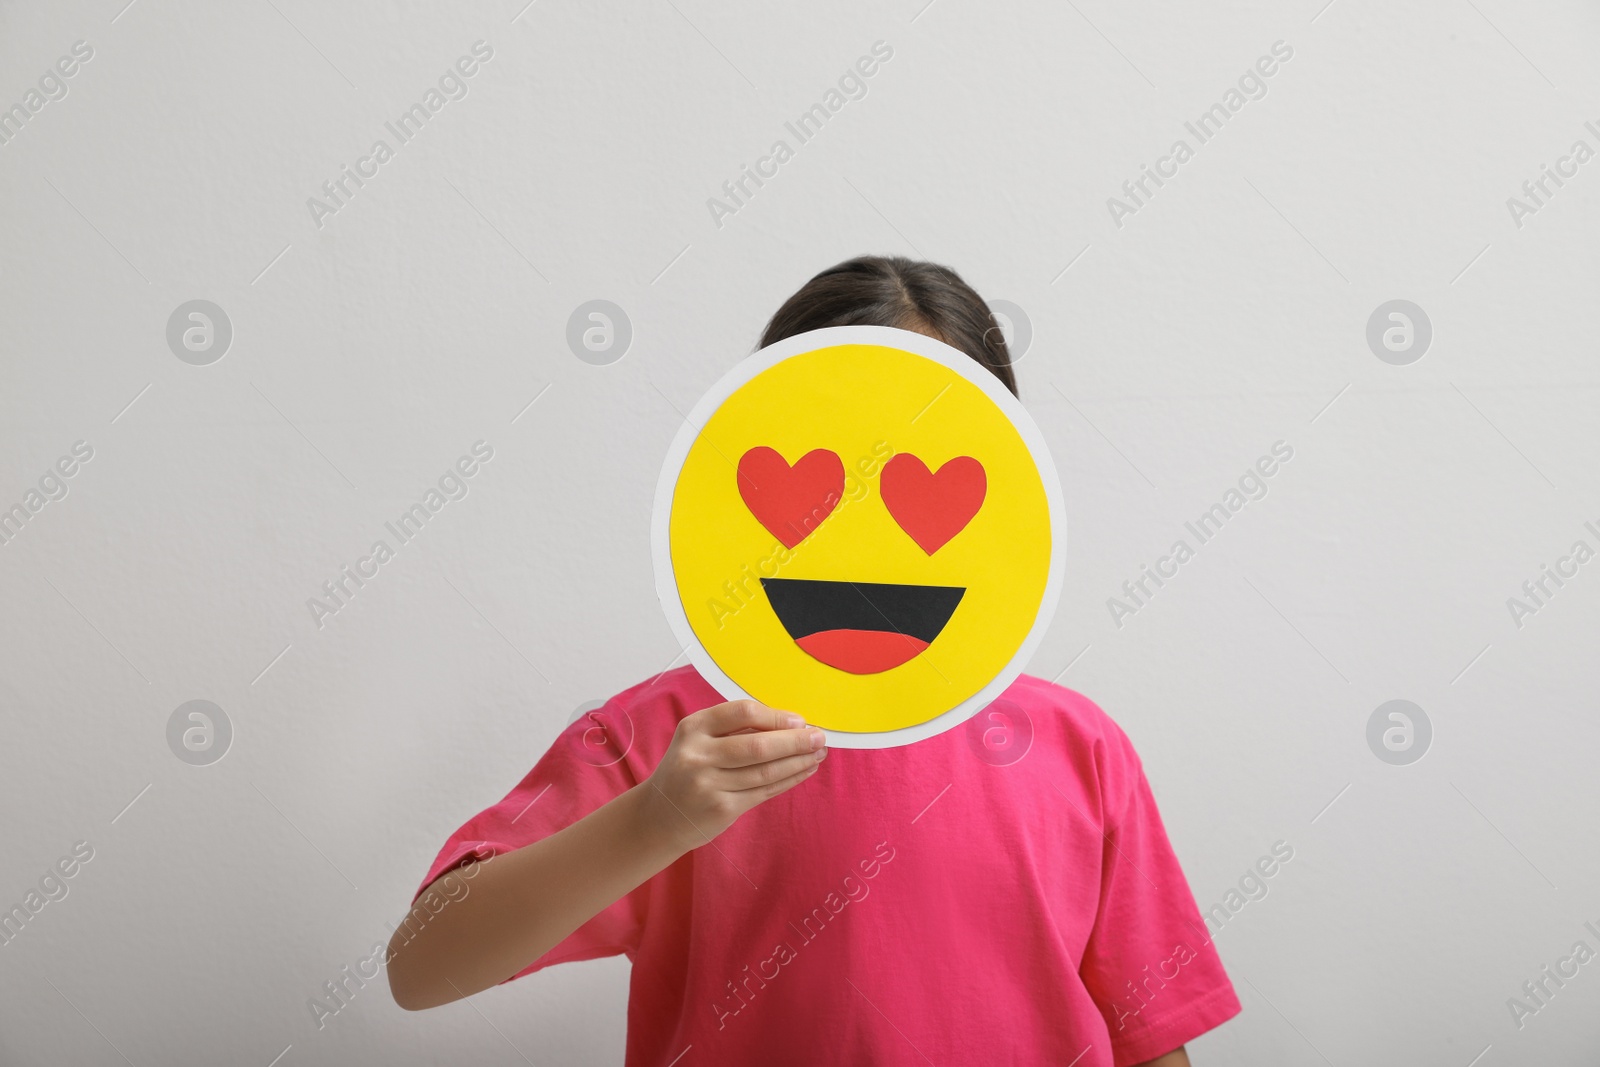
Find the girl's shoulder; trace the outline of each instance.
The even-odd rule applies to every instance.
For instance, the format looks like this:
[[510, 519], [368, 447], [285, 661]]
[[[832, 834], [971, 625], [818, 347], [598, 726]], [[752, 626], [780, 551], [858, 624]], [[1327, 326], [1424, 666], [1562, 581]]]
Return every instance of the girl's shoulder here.
[[1095, 701], [1079, 692], [1032, 675], [1022, 673], [1000, 698], [1016, 703], [1031, 715], [1044, 714], [1056, 719], [1077, 732], [1099, 736], [1110, 735], [1124, 736], [1120, 727]]
[[1038, 730], [1047, 730], [1055, 734], [1072, 749], [1095, 753], [1102, 764], [1109, 763], [1124, 769], [1140, 768], [1140, 760], [1131, 740], [1119, 724], [1093, 700], [1081, 693], [1034, 676], [1022, 674], [1001, 697], [1020, 706]]
[[616, 714], [625, 713], [632, 717], [643, 717], [655, 724], [665, 723], [674, 727], [679, 720], [702, 709], [722, 703], [727, 699], [712, 688], [691, 664], [664, 671], [621, 691], [606, 701], [601, 710]]

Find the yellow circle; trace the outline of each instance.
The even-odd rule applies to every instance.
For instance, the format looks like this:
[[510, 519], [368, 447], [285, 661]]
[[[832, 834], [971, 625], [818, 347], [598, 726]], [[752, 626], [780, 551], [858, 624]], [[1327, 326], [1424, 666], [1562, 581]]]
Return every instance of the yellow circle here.
[[[971, 377], [990, 373], [974, 362], [961, 371], [925, 355], [881, 344], [831, 344], [785, 357], [734, 389], [705, 421], [678, 469], [666, 525], [672, 584], [693, 637], [722, 673], [748, 695], [830, 731], [879, 734], [925, 724], [974, 697], [1011, 665], [1034, 628], [1050, 584], [1053, 509], [1033, 453], [1011, 417]], [[807, 457], [820, 450], [837, 456], [843, 479], [832, 482], [833, 461]], [[890, 495], [884, 493], [884, 467], [893, 461]], [[832, 503], [817, 494], [823, 485], [837, 485]], [[795, 523], [796, 502], [815, 504]], [[981, 503], [972, 509], [975, 483], [982, 480]]]

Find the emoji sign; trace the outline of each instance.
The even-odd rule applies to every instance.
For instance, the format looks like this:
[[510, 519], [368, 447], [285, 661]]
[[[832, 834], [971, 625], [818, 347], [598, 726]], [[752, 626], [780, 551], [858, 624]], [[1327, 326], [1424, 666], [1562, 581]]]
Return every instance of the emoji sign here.
[[890, 747], [932, 736], [965, 721], [995, 699], [1019, 674], [1046, 629], [1058, 592], [1065, 527], [1058, 481], [1038, 428], [1001, 382], [970, 357], [925, 335], [881, 327], [853, 326], [811, 331], [766, 347], [738, 365], [700, 401], [680, 431], [665, 462], [655, 502], [653, 540], [658, 591], [670, 622], [702, 676], [728, 699], [747, 697], [800, 714], [839, 747]]

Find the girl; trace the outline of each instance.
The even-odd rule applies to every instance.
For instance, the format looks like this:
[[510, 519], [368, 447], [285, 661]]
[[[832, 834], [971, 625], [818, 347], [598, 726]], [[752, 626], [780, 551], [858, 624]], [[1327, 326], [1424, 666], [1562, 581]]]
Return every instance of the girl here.
[[[1001, 698], [1031, 723], [1032, 743], [1020, 759], [996, 759], [980, 738], [1018, 725], [995, 712], [903, 748], [829, 752], [822, 733], [795, 715], [748, 700], [725, 702], [689, 665], [630, 688], [567, 728], [516, 789], [456, 831], [440, 852], [389, 947], [388, 974], [395, 1001], [412, 1010], [443, 1004], [556, 963], [625, 954], [632, 960], [626, 1058], [629, 1067], [710, 1064], [1049, 1064], [1097, 1067], [1189, 1064], [1183, 1045], [1241, 1010], [1167, 839], [1138, 758], [1123, 732], [1085, 696], [1023, 674]], [[1016, 392], [1007, 346], [985, 302], [949, 268], [897, 258], [861, 257], [820, 273], [779, 308], [761, 345], [821, 327], [869, 323], [923, 332], [967, 353]]]

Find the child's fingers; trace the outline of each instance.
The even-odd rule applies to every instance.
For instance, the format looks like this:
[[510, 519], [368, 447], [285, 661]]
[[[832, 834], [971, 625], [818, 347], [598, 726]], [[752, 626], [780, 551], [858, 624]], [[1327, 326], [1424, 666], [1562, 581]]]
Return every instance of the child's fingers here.
[[796, 729], [803, 726], [803, 719], [793, 713], [777, 711], [752, 700], [735, 700], [705, 709], [685, 719], [686, 724], [693, 721], [697, 728], [714, 737], [719, 737], [745, 729], [768, 730]]
[[708, 742], [712, 766], [731, 769], [763, 764], [798, 754], [810, 754], [822, 748], [825, 740], [822, 731], [810, 727], [802, 729], [765, 731], [715, 738]]
[[791, 789], [813, 776], [820, 766], [820, 762], [813, 760], [809, 766], [787, 777], [774, 782], [739, 791], [735, 794], [750, 801], [752, 807]]
[[828, 750], [824, 748], [762, 763], [723, 771], [721, 775], [721, 787], [729, 791], [742, 791], [781, 782], [800, 772], [812, 769], [826, 756]]

